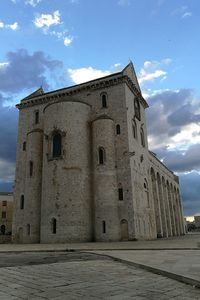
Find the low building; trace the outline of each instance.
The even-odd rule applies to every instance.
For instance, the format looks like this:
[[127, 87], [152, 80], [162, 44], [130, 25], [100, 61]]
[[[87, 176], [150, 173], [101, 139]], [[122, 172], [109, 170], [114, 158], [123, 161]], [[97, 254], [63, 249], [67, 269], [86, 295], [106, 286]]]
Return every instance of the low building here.
[[11, 235], [12, 231], [12, 226], [13, 208], [13, 193], [7, 192], [0, 192], [0, 235]]
[[200, 216], [194, 216], [194, 219], [195, 227], [200, 229]]

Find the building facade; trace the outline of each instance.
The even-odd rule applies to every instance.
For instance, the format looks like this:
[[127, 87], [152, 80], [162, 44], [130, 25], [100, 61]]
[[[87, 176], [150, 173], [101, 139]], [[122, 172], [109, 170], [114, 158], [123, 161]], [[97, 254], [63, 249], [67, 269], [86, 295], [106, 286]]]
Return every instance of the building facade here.
[[0, 192], [0, 235], [2, 236], [7, 235], [11, 235], [12, 231], [12, 226], [13, 208], [13, 193], [4, 192]]
[[148, 150], [145, 109], [149, 106], [142, 96], [132, 62], [120, 72], [82, 84], [46, 93], [41, 89], [22, 100], [17, 106], [20, 111], [17, 152], [13, 231], [13, 241], [27, 243], [58, 243], [80, 241], [113, 241], [143, 239], [154, 239], [158, 237], [166, 237], [184, 234], [184, 225], [178, 178], [157, 159], [156, 155]]

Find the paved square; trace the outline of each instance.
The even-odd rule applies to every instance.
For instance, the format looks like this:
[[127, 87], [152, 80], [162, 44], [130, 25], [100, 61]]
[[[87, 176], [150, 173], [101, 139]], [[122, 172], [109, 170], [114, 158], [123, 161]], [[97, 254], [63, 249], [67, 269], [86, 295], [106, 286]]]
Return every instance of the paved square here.
[[[57, 300], [86, 299], [112, 299], [118, 300], [135, 299], [140, 300], [144, 299], [155, 300], [169, 299], [184, 300], [200, 299], [200, 290], [174, 280], [139, 269], [101, 256], [91, 254], [77, 253], [23, 253], [19, 254], [11, 254], [8, 260], [12, 266], [5, 268], [1, 262], [0, 275], [0, 299], [4, 300], [21, 299], [53, 299]], [[6, 259], [6, 253], [1, 258]], [[20, 265], [16, 265], [18, 260]]]

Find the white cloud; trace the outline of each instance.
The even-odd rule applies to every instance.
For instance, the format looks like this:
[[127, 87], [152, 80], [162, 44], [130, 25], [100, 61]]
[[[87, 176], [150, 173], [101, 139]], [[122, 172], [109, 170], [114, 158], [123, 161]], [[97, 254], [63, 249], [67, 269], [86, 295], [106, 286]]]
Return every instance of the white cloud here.
[[71, 79], [74, 83], [79, 84], [85, 82], [102, 77], [106, 76], [111, 74], [111, 71], [107, 70], [101, 70], [95, 69], [91, 67], [84, 67], [86, 68], [73, 69], [69, 69], [67, 70], [69, 75]]
[[36, 17], [34, 21], [33, 21], [36, 27], [41, 28], [47, 28], [47, 30], [50, 26], [55, 25], [57, 25], [61, 23], [60, 16], [60, 14], [58, 10], [54, 12], [52, 13], [54, 14], [41, 14], [40, 16]]
[[0, 69], [6, 68], [9, 64], [9, 62], [2, 62], [4, 63], [0, 63]]
[[180, 16], [182, 20], [183, 19], [184, 19], [192, 16], [192, 12], [190, 10], [189, 12], [188, 6], [184, 5], [185, 6], [182, 6], [178, 8], [171, 12], [171, 15], [174, 16]]
[[186, 12], [182, 15], [181, 19], [182, 17], [182, 19], [187, 18], [192, 16], [192, 13], [190, 12]]
[[4, 28], [13, 30], [14, 32], [17, 28], [18, 30], [18, 26], [19, 27], [17, 22], [15, 22], [12, 24], [5, 24], [4, 22], [0, 21], [0, 28]]
[[167, 77], [167, 72], [161, 68], [165, 67], [171, 63], [173, 61], [169, 58], [166, 58], [159, 61], [154, 60], [150, 61], [145, 61], [143, 67], [140, 71], [138, 76], [138, 80], [140, 84], [144, 84], [146, 82], [151, 82], [155, 80], [156, 79], [160, 78], [161, 81], [165, 80]]
[[119, 6], [129, 6], [131, 4], [130, 0], [119, 0], [118, 3]]
[[64, 44], [65, 46], [69, 46], [72, 42], [73, 38], [69, 37], [65, 37], [64, 40]]
[[26, 4], [28, 4], [34, 7], [39, 4], [42, 0], [26, 0], [25, 3]]
[[147, 81], [152, 81], [157, 78], [161, 77], [162, 79], [163, 75], [166, 79], [166, 74], [168, 73], [162, 70], [155, 70], [154, 72], [150, 73], [146, 72], [143, 68], [140, 72], [139, 78], [138, 80], [140, 84], [142, 84]]

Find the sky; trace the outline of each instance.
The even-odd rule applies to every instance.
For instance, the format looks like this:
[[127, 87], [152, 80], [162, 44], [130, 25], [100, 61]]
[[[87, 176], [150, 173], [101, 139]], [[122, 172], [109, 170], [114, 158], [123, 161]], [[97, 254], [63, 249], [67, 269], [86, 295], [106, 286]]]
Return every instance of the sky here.
[[200, 54], [200, 36], [199, 32], [200, 24], [200, 0], [194, 0], [48, 0], [0, 0], [0, 142], [0, 191], [11, 191], [14, 180], [18, 116], [18, 112], [15, 106], [23, 98], [41, 86], [48, 91], [76, 84], [113, 73], [122, 70], [131, 60], [134, 64], [144, 98], [148, 101], [149, 107], [146, 112], [150, 150], [156, 153], [163, 163], [179, 176], [185, 216], [200, 215]]

